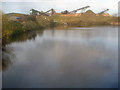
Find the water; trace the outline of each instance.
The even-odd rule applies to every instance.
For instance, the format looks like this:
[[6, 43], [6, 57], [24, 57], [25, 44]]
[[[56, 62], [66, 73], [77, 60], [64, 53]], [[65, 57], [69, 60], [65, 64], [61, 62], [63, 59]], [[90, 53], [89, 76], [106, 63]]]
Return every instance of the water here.
[[15, 40], [9, 44], [5, 48], [7, 52], [6, 56], [4, 56], [5, 60], [4, 61], [5, 63], [3, 69], [3, 88], [117, 88], [118, 86], [118, 32], [118, 28], [116, 27], [111, 27], [107, 26], [106, 27], [102, 27], [80, 28], [71, 28], [67, 30], [45, 30], [41, 33], [42, 32], [35, 32], [29, 35], [24, 35], [20, 38], [17, 40]]

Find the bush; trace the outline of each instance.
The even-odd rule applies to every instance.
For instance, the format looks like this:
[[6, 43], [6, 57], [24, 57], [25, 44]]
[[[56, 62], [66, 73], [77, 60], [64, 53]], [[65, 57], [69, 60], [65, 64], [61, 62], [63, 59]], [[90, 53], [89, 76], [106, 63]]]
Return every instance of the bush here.
[[38, 28], [38, 26], [36, 22], [32, 21], [27, 21], [25, 22], [26, 21], [22, 22], [22, 28], [24, 31], [28, 31], [33, 30]]

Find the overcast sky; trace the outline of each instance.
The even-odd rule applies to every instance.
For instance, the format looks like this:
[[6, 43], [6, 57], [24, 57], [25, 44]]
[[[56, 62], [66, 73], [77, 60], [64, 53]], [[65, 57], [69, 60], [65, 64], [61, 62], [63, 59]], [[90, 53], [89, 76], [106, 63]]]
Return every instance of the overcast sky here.
[[4, 12], [5, 13], [11, 13], [13, 12], [18, 13], [22, 13], [29, 14], [29, 10], [33, 8], [40, 11], [42, 10], [43, 11], [47, 11], [49, 9], [53, 8], [57, 11], [55, 12], [60, 12], [65, 10], [69, 10], [69, 11], [83, 7], [88, 5], [92, 7], [88, 8], [92, 10], [97, 13], [98, 13], [103, 10], [108, 8], [109, 9], [110, 9], [109, 13], [111, 14], [119, 12], [118, 11], [118, 4], [119, 0], [2, 0], [2, 9]]

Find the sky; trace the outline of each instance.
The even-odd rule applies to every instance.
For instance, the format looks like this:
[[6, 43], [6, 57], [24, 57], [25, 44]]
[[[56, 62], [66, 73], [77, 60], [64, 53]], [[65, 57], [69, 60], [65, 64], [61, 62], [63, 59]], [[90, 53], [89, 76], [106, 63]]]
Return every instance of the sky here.
[[4, 0], [0, 1], [2, 2], [2, 9], [4, 13], [20, 13], [29, 14], [29, 10], [33, 8], [34, 9], [41, 11], [46, 11], [52, 8], [54, 8], [56, 12], [60, 12], [66, 10], [67, 10], [71, 11], [88, 5], [90, 6], [89, 10], [90, 9], [96, 13], [98, 13], [108, 8], [109, 9], [111, 9], [107, 12], [111, 14], [111, 15], [117, 13], [118, 13], [118, 3], [120, 0]]

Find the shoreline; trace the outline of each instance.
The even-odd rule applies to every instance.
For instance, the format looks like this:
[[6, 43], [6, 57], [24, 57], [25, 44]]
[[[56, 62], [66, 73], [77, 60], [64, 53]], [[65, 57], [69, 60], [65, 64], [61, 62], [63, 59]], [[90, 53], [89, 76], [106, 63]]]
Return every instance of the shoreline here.
[[[36, 17], [31, 15], [15, 14], [16, 15], [12, 14], [11, 16], [7, 14], [8, 15], [4, 14], [2, 16], [2, 38], [3, 42], [8, 39], [12, 36], [18, 36], [27, 32], [30, 32], [36, 30], [41, 30], [41, 31], [47, 28], [53, 29], [56, 28], [62, 28], [60, 29], [66, 28], [64, 29], [75, 27], [91, 27], [95, 26], [93, 27], [100, 26], [119, 26], [120, 24], [119, 20], [120, 18], [116, 17], [111, 17], [107, 16], [109, 17], [103, 16], [82, 16], [84, 15], [78, 16], [61, 16], [56, 14], [51, 16], [38, 16]], [[16, 19], [16, 16], [21, 17], [18, 19]], [[12, 16], [12, 20], [11, 18]]]

